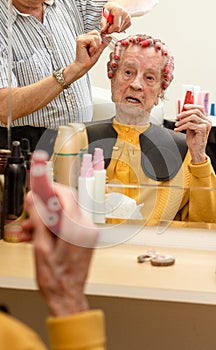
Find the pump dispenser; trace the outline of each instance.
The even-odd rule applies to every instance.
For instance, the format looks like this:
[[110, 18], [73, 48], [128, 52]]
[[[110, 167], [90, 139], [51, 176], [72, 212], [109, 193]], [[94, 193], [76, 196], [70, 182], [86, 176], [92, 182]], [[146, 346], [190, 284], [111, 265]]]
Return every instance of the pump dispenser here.
[[12, 146], [11, 154], [8, 158], [4, 173], [5, 178], [4, 185], [4, 224], [7, 226], [4, 226], [4, 239], [11, 241], [10, 237], [14, 235], [14, 226], [12, 231], [10, 230], [11, 226], [7, 225], [12, 222], [16, 221], [22, 216], [23, 212], [24, 196], [25, 192], [26, 176], [26, 168], [24, 158], [21, 153], [20, 141], [13, 141]]

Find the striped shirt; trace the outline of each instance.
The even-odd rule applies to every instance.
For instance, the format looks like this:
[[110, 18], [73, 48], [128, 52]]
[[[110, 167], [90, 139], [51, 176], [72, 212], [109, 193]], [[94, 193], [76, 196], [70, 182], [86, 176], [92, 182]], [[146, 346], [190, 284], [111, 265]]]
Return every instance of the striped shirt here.
[[[44, 1], [44, 18], [42, 24], [35, 16], [20, 13], [14, 6], [12, 9], [12, 17], [11, 21], [12, 25], [12, 73], [9, 80], [8, 73], [8, 27], [7, 23], [8, 13], [8, 0], [0, 0], [0, 88], [8, 87], [10, 79], [12, 87], [20, 87], [29, 85], [51, 75], [56, 68], [68, 66], [75, 59], [76, 41], [76, 37], [93, 29], [99, 29], [99, 25], [101, 17], [101, 10], [106, 0], [50, 0]], [[92, 120], [92, 101], [90, 81], [88, 73], [77, 81], [73, 83], [69, 89], [63, 91], [45, 107], [33, 113], [18, 119], [13, 122], [12, 126], [19, 126], [28, 125], [40, 127], [56, 128], [60, 125], [65, 125], [71, 122], [84, 122]]]

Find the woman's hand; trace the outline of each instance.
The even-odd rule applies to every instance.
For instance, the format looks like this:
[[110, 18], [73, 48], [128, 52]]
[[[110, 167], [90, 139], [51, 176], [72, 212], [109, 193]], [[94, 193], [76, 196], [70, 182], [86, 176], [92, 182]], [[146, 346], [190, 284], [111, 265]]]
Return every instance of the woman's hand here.
[[210, 120], [205, 116], [204, 111], [202, 106], [191, 104], [184, 105], [184, 109], [181, 113], [177, 115], [177, 121], [175, 124], [175, 129], [173, 130], [180, 132], [186, 130], [186, 141], [191, 154], [193, 164], [198, 163], [204, 162], [206, 159], [206, 147], [209, 134], [212, 125]]
[[52, 315], [57, 316], [68, 315], [88, 309], [87, 301], [84, 294], [84, 290], [94, 246], [97, 242], [98, 234], [97, 230], [93, 223], [81, 213], [76, 200], [76, 193], [70, 188], [59, 184], [55, 184], [56, 195], [62, 205], [62, 214], [59, 234], [57, 236], [48, 230], [43, 221], [43, 216], [46, 211], [44, 204], [39, 198], [30, 191], [27, 196], [25, 207], [29, 215], [29, 219], [23, 224], [24, 230], [31, 230], [33, 237], [34, 255], [35, 259], [36, 277], [39, 287], [47, 303]]

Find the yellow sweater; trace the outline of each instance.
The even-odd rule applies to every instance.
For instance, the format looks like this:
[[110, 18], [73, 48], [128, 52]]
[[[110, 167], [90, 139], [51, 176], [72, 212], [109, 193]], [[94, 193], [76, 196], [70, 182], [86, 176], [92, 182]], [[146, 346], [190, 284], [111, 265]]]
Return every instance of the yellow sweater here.
[[[47, 324], [49, 333], [51, 348], [53, 350], [74, 350], [72, 349], [81, 350], [105, 350], [105, 342], [104, 319], [103, 313], [99, 310], [93, 311], [84, 312], [70, 316], [57, 318], [51, 317], [47, 320]], [[31, 329], [12, 317], [2, 313], [0, 313], [0, 349], [3, 350], [48, 350], [37, 334]]]
[[[107, 168], [107, 174], [108, 182], [120, 184], [119, 189], [122, 188], [121, 184], [129, 184], [137, 188], [124, 188], [122, 192], [132, 198], [136, 199], [137, 204], [144, 204], [141, 210], [144, 219], [148, 225], [152, 225], [156, 224], [160, 221], [168, 221], [175, 220], [201, 222], [216, 222], [216, 217], [214, 211], [216, 204], [216, 191], [211, 190], [211, 188], [216, 188], [216, 177], [209, 158], [203, 164], [193, 165], [191, 162], [190, 152], [188, 151], [181, 168], [172, 180], [164, 182], [155, 181], [146, 176], [141, 166], [141, 154], [139, 137], [150, 125], [142, 126], [119, 124], [114, 118], [113, 126], [118, 135], [115, 146], [113, 148], [111, 160]], [[109, 184], [109, 192], [117, 190]]]

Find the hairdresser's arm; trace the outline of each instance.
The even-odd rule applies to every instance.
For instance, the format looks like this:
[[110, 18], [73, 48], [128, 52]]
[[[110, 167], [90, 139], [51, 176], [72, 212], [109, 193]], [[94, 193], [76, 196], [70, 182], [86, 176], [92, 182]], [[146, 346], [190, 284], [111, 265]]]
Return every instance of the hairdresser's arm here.
[[[8, 115], [8, 92], [10, 91], [12, 98], [12, 116], [13, 120], [29, 114], [45, 106], [64, 90], [52, 75], [44, 79], [28, 86], [22, 87], [12, 88], [9, 90], [5, 88], [0, 89], [0, 121], [6, 124]], [[77, 39], [76, 54], [76, 58], [70, 65], [66, 67], [63, 73], [66, 82], [71, 84], [72, 83], [84, 75], [97, 61], [102, 52], [109, 42], [108, 38], [106, 43], [102, 42], [101, 36], [95, 29], [94, 31], [81, 35]]]
[[[59, 235], [65, 239], [62, 239], [52, 234], [45, 226], [41, 218], [43, 216], [44, 206], [38, 197], [34, 197], [30, 192], [27, 197], [26, 204], [26, 209], [29, 214], [29, 219], [24, 225], [26, 230], [29, 229], [33, 230], [33, 241], [37, 282], [50, 311], [51, 315], [47, 322], [50, 335], [50, 341], [53, 349], [78, 349], [82, 348], [89, 349], [104, 349], [105, 337], [103, 315], [101, 311], [89, 311], [86, 297], [84, 294], [84, 290], [94, 246], [96, 242], [98, 235], [96, 228], [89, 220], [82, 215], [76, 203], [76, 198], [74, 193], [70, 188], [55, 184], [55, 187], [57, 196], [63, 207], [62, 222]], [[84, 242], [88, 242], [88, 247], [73, 244], [77, 238], [84, 237]]]
[[211, 123], [209, 119], [205, 116], [204, 111], [202, 106], [196, 105], [191, 105], [189, 104], [184, 106], [184, 111], [177, 115], [177, 121], [175, 125], [175, 131], [181, 131], [186, 130], [186, 141], [191, 154], [192, 164], [202, 163], [206, 161], [207, 159], [206, 153], [206, 149], [209, 133], [211, 129]]

